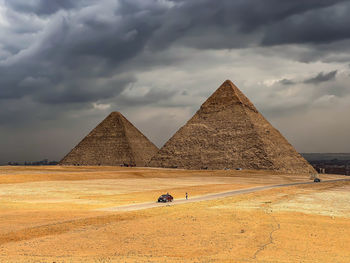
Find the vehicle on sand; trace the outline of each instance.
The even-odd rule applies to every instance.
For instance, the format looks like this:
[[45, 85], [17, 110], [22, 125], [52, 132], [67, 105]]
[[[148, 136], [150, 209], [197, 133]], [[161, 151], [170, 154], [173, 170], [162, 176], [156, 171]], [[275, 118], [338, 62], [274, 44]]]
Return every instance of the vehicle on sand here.
[[318, 178], [316, 178], [315, 177], [314, 182], [320, 182], [322, 181]]
[[161, 195], [158, 199], [158, 202], [171, 202], [173, 201], [173, 197], [169, 194], [168, 193], [166, 194]]

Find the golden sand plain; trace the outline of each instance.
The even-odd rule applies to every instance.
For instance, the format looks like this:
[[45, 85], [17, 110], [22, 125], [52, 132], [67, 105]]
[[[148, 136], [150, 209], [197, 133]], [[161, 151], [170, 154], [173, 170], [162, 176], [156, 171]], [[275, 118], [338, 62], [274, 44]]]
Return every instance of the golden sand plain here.
[[[350, 183], [342, 182], [305, 185], [274, 189], [215, 200], [129, 212], [106, 212], [99, 209], [121, 205], [154, 201], [161, 193], [170, 192], [175, 198], [183, 198], [185, 193], [195, 196], [257, 186], [310, 180], [307, 176], [292, 176], [269, 172], [247, 171], [195, 171], [140, 168], [96, 167], [55, 167], [0, 167], [0, 262], [267, 262], [350, 262]], [[335, 179], [339, 176], [326, 175], [322, 179]]]

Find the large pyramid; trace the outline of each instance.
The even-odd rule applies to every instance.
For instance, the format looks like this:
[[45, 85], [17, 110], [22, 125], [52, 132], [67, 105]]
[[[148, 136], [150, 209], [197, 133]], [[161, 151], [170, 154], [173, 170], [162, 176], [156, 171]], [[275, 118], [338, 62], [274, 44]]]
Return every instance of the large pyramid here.
[[189, 169], [214, 169], [235, 168], [275, 170], [290, 173], [317, 173], [308, 163], [278, 131], [263, 117], [249, 100], [231, 81], [227, 80], [205, 101], [193, 117], [181, 128], [171, 138], [150, 161], [148, 166], [159, 167], [173, 167]]
[[126, 164], [140, 166], [144, 166], [159, 149], [151, 142], [132, 124], [119, 112], [112, 112], [95, 128], [74, 148], [60, 161], [60, 165], [119, 165]]

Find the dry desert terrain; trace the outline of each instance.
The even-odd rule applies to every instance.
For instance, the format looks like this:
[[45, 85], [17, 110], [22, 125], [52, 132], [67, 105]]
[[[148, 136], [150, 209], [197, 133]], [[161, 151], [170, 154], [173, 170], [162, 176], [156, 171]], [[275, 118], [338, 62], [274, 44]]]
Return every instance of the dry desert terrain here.
[[[343, 181], [308, 184], [271, 189], [199, 202], [190, 202], [193, 197], [261, 186], [298, 182], [310, 182], [309, 176], [297, 175], [288, 175], [265, 171], [191, 171], [175, 169], [132, 168], [110, 167], [14, 167], [2, 166], [0, 170], [0, 262], [183, 262], [350, 262], [350, 182]], [[167, 192], [171, 193], [176, 200], [183, 199], [187, 191], [191, 199], [179, 205], [170, 205], [135, 211], [116, 211], [110, 208], [140, 203], [155, 202], [158, 196]], [[322, 180], [344, 178], [343, 176], [323, 175]]]

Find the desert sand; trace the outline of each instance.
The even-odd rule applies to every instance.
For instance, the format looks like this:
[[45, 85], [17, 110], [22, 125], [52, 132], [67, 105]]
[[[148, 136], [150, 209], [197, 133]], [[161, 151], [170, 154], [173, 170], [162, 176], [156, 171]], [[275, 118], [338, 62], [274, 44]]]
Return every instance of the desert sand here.
[[[0, 167], [0, 262], [350, 262], [350, 182], [322, 183], [279, 188], [202, 202], [172, 205], [137, 211], [108, 211], [109, 207], [155, 201], [159, 195], [169, 191], [176, 199], [184, 198], [185, 192], [191, 197], [259, 186], [295, 182], [309, 181], [308, 176], [288, 175], [274, 172], [246, 170], [238, 171], [189, 171], [176, 169], [128, 168], [114, 167]], [[336, 179], [345, 177], [324, 174], [321, 179]]]

